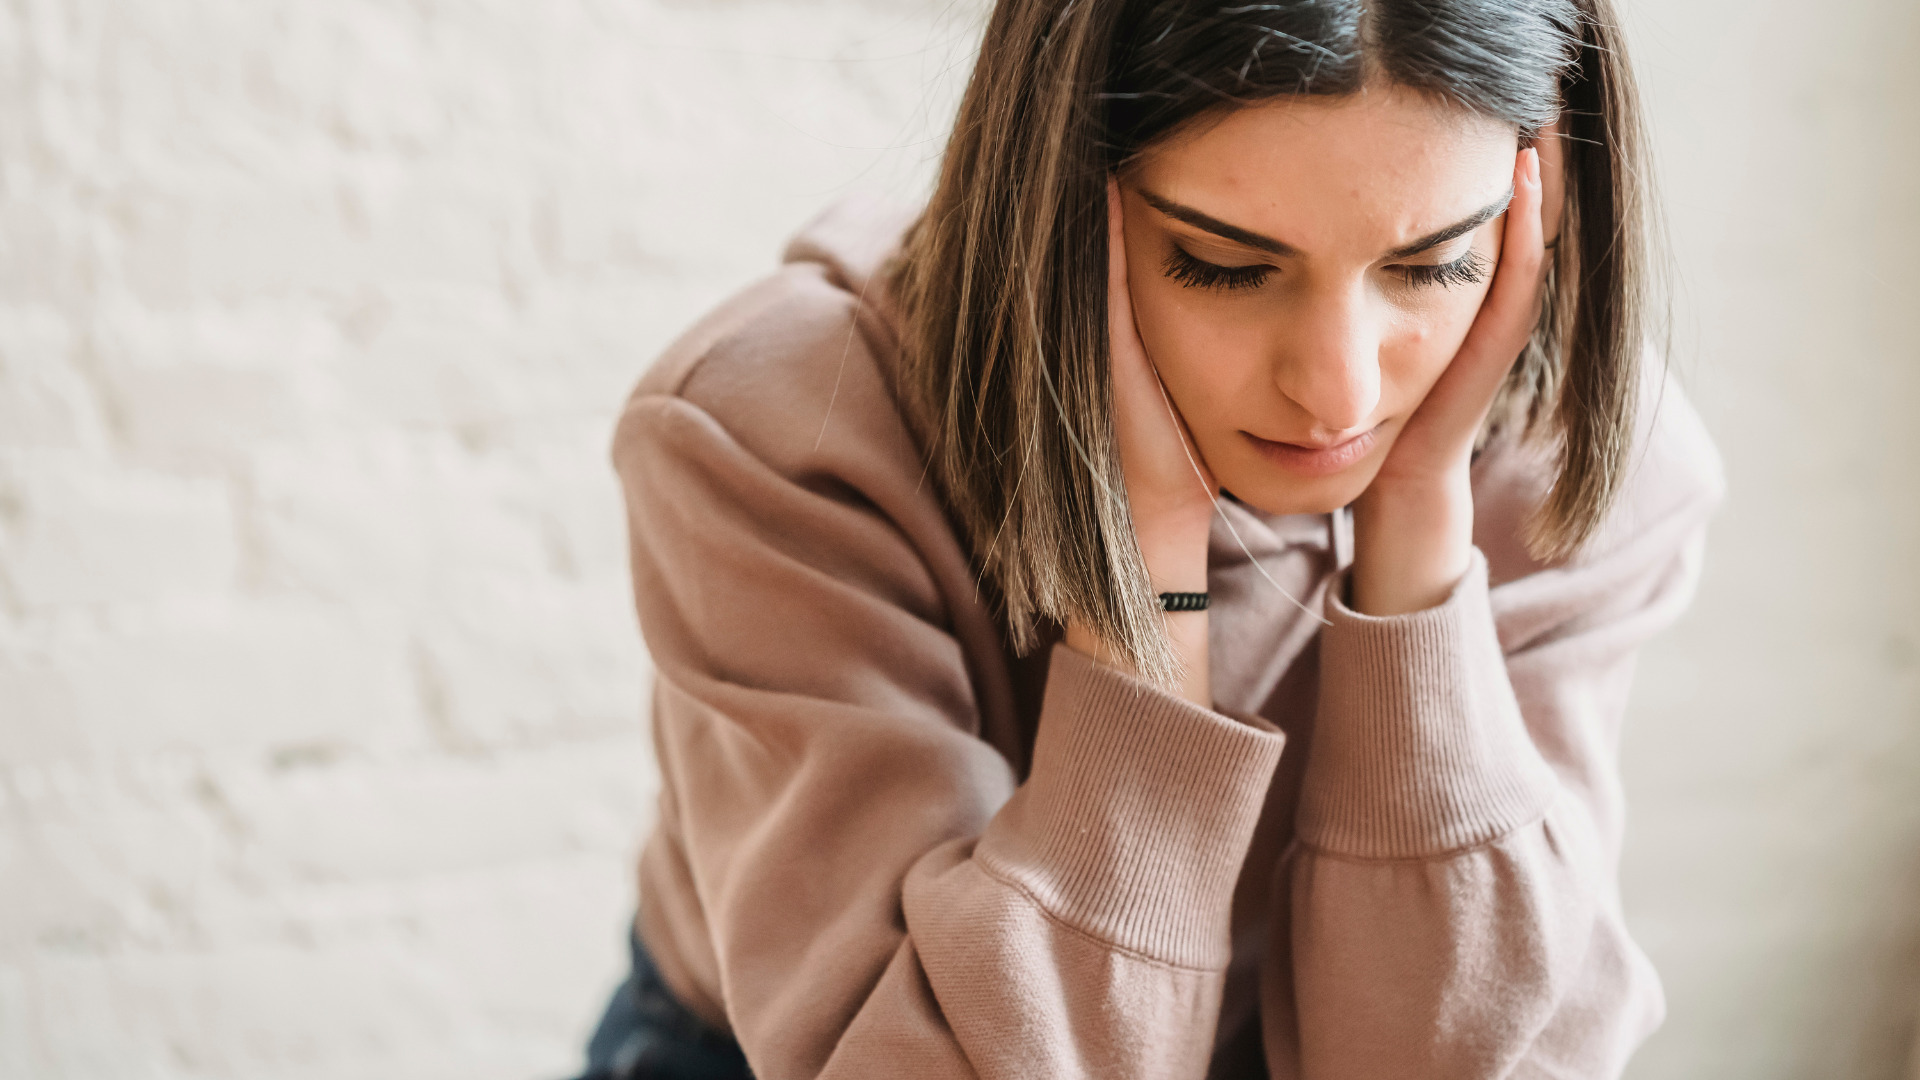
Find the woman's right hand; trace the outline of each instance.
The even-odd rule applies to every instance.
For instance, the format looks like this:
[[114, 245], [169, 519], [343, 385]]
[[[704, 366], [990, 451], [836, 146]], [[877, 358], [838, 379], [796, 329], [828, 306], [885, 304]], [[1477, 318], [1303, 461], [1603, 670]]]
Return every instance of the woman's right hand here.
[[[1108, 179], [1108, 314], [1114, 424], [1135, 535], [1155, 591], [1204, 592], [1207, 587], [1207, 548], [1216, 484], [1162, 385], [1136, 327], [1127, 280], [1123, 209], [1117, 179]], [[1182, 694], [1199, 705], [1210, 706], [1206, 642], [1207, 612], [1166, 613], [1168, 635], [1186, 670]], [[1066, 644], [1112, 664], [1117, 655], [1076, 619], [1066, 627]]]
[[1137, 330], [1128, 286], [1122, 198], [1117, 180], [1108, 179], [1108, 233], [1109, 247], [1108, 318], [1115, 435], [1121, 456], [1134, 529], [1157, 591], [1204, 591], [1206, 587], [1206, 547], [1216, 485], [1189, 433], [1165, 391]]

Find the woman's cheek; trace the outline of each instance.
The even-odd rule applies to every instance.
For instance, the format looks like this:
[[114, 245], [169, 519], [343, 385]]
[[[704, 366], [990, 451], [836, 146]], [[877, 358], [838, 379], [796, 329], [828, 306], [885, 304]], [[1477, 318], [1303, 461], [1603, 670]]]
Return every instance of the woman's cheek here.
[[1137, 318], [1142, 339], [1163, 380], [1190, 423], [1209, 426], [1221, 421], [1231, 402], [1246, 389], [1247, 363], [1260, 352], [1258, 341], [1250, 341], [1249, 328], [1210, 296], [1192, 296], [1192, 291], [1168, 282], [1169, 289], [1153, 291]]
[[1444, 371], [1464, 340], [1485, 294], [1484, 286], [1469, 292], [1455, 292], [1423, 310], [1406, 314], [1391, 346], [1383, 348], [1385, 374], [1403, 404], [1398, 411], [1408, 411], [1422, 399]]
[[1212, 337], [1218, 330], [1202, 309], [1179, 294], [1185, 290], [1156, 272], [1143, 273], [1137, 265], [1129, 272], [1137, 325], [1142, 341], [1162, 378], [1169, 386], [1189, 384], [1204, 365], [1195, 362], [1195, 357], [1208, 355]]

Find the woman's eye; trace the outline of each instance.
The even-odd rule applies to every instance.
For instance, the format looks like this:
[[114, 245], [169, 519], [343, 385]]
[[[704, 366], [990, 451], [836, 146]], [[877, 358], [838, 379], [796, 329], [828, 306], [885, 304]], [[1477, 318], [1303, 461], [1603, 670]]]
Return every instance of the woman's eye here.
[[1459, 258], [1448, 263], [1431, 265], [1406, 265], [1398, 268], [1410, 284], [1418, 286], [1436, 285], [1446, 287], [1476, 284], [1486, 279], [1491, 267], [1487, 259], [1475, 251], [1469, 250]]
[[1185, 287], [1230, 290], [1255, 288], [1263, 284], [1274, 267], [1259, 264], [1239, 267], [1226, 267], [1198, 259], [1176, 245], [1171, 250], [1162, 268], [1166, 276]]

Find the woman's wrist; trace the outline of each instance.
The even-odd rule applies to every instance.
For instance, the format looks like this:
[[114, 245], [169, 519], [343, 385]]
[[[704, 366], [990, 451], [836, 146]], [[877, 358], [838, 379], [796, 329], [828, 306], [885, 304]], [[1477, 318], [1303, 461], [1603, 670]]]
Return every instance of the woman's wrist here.
[[[1206, 592], [1207, 540], [1210, 518], [1184, 514], [1136, 523], [1136, 537], [1154, 592]], [[1201, 707], [1211, 708], [1208, 641], [1210, 623], [1207, 610], [1162, 613], [1169, 644], [1185, 669], [1179, 693]], [[1074, 619], [1065, 629], [1064, 644], [1137, 677], [1138, 672], [1084, 623]]]
[[1464, 474], [1439, 484], [1414, 488], [1370, 487], [1354, 505], [1355, 557], [1351, 575], [1351, 606], [1359, 613], [1385, 617], [1428, 609], [1444, 602], [1471, 564], [1473, 512], [1470, 482]]
[[[1183, 669], [1183, 676], [1177, 691], [1181, 697], [1204, 708], [1211, 708], [1208, 638], [1210, 624], [1208, 611], [1163, 612], [1164, 627], [1170, 644]], [[1140, 674], [1121, 654], [1083, 622], [1072, 619], [1065, 629], [1063, 644], [1137, 679]]]
[[1167, 513], [1135, 519], [1135, 538], [1155, 592], [1205, 592], [1207, 585], [1207, 549], [1212, 513], [1210, 504], [1201, 504], [1198, 509], [1183, 508], [1179, 513]]
[[[1207, 544], [1211, 521], [1211, 504], [1207, 505], [1205, 514], [1192, 512], [1166, 516], [1149, 526], [1136, 531], [1154, 592], [1207, 592]], [[1207, 610], [1163, 612], [1164, 626], [1176, 656], [1183, 665], [1182, 696], [1206, 709], [1211, 707], [1208, 640], [1210, 623]]]

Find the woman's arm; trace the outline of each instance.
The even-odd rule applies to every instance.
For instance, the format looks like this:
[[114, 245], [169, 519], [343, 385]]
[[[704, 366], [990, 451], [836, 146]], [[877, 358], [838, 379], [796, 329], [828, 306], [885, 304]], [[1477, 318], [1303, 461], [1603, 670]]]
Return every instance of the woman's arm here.
[[[1620, 822], [1613, 743], [1637, 644], [1678, 612], [1691, 588], [1701, 528], [1718, 486], [1684, 457], [1643, 456], [1638, 469], [1656, 475], [1610, 540], [1573, 567], [1542, 571], [1490, 595], [1486, 563], [1474, 546], [1473, 444], [1489, 405], [1535, 323], [1544, 253], [1540, 161], [1532, 149], [1519, 153], [1496, 279], [1461, 349], [1397, 436], [1384, 465], [1355, 507], [1356, 563], [1330, 593], [1321, 649], [1320, 707], [1312, 730], [1293, 851], [1273, 922], [1272, 952], [1263, 966], [1263, 1031], [1273, 1076], [1318, 1079], [1377, 1077], [1612, 1076], [1659, 1016], [1658, 982], [1622, 927], [1614, 882]], [[1187, 521], [1198, 507], [1177, 493], [1207, 490], [1174, 467], [1184, 433], [1137, 387], [1136, 337], [1115, 324], [1116, 421], [1143, 551], [1156, 580], [1189, 577], [1205, 546], [1154, 539], [1185, 534], [1151, 520]]]
[[1439, 1078], [1614, 1077], [1664, 1013], [1656, 975], [1623, 926], [1616, 879], [1622, 820], [1616, 742], [1638, 646], [1679, 614], [1692, 593], [1706, 518], [1719, 493], [1717, 462], [1680, 396], [1647, 395], [1653, 426], [1637, 448], [1634, 480], [1608, 528], [1579, 559], [1490, 589], [1487, 564], [1472, 543], [1477, 525], [1517, 533], [1521, 517], [1478, 523], [1469, 463], [1474, 433], [1533, 316], [1541, 253], [1539, 165], [1522, 159], [1495, 284], [1465, 345], [1396, 441], [1386, 465], [1355, 507], [1356, 557], [1349, 590], [1331, 589], [1321, 648], [1320, 699], [1270, 952], [1263, 969], [1263, 1032], [1272, 1076], [1320, 1080], [1399, 1075]]
[[[644, 859], [641, 925], [677, 992], [721, 1011], [762, 1080], [816, 1076], [1200, 1078], [1212, 1046], [1228, 938], [1229, 900], [1283, 740], [1273, 728], [1228, 719], [1058, 648], [1026, 780], [977, 733], [983, 716], [964, 628], [981, 610], [971, 569], [898, 428], [867, 430], [891, 411], [871, 359], [854, 337], [832, 431], [818, 446], [810, 429], [785, 459], [758, 415], [720, 399], [779, 373], [737, 366], [704, 373], [706, 408], [680, 395], [640, 396], [624, 418], [616, 452], [629, 502], [636, 597], [657, 672], [655, 735], [662, 772], [662, 823]], [[784, 341], [811, 332], [793, 306], [749, 337]], [[829, 332], [836, 360], [851, 331], [842, 301]]]
[[1333, 625], [1323, 633], [1321, 706], [1314, 723], [1297, 824], [1263, 976], [1263, 1021], [1270, 1069], [1276, 1080], [1409, 1076], [1438, 1078], [1613, 1077], [1664, 1012], [1658, 980], [1623, 926], [1616, 879], [1623, 817], [1616, 743], [1637, 648], [1684, 609], [1696, 578], [1706, 519], [1720, 492], [1717, 462], [1686, 402], [1670, 390], [1637, 457], [1635, 482], [1596, 549], [1568, 566], [1538, 570], [1489, 590], [1481, 557], [1441, 605], [1411, 614], [1374, 619], [1330, 603]]

